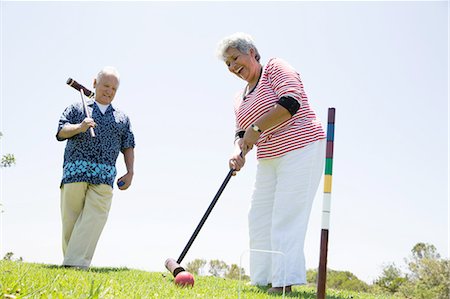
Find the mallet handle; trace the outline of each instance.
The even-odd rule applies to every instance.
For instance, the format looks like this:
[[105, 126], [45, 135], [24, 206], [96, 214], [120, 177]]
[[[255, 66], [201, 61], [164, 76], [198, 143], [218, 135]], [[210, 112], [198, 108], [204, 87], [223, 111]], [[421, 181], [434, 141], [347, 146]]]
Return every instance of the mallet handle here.
[[177, 261], [178, 264], [180, 264], [184, 258], [191, 246], [201, 229], [211, 212], [218, 200], [233, 174], [235, 170], [231, 168], [226, 177], [208, 208], [191, 237]]
[[66, 84], [67, 84], [75, 89], [79, 91], [82, 89], [85, 96], [89, 97], [87, 98], [91, 98], [95, 95], [94, 92], [91, 91], [71, 78], [68, 78], [66, 82]]
[[[83, 93], [85, 94], [84, 89], [82, 88], [80, 88], [80, 92], [81, 98], [83, 105], [86, 117], [90, 118], [90, 115], [87, 104], [84, 98]], [[94, 130], [91, 126], [90, 129], [89, 127], [91, 137], [96, 137]]]

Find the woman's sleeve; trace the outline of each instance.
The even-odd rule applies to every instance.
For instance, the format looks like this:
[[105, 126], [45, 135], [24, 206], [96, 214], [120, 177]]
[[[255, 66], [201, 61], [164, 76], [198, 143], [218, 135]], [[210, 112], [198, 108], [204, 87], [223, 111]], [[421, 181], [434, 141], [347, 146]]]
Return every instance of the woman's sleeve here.
[[282, 60], [277, 58], [269, 60], [268, 67], [268, 78], [270, 83], [273, 90], [276, 94], [278, 98], [282, 102], [286, 103], [291, 106], [296, 103], [290, 103], [289, 97], [290, 98], [298, 102], [298, 108], [300, 108], [302, 104], [302, 99], [307, 97], [306, 96], [303, 89], [303, 85], [300, 79], [299, 75], [289, 64]]

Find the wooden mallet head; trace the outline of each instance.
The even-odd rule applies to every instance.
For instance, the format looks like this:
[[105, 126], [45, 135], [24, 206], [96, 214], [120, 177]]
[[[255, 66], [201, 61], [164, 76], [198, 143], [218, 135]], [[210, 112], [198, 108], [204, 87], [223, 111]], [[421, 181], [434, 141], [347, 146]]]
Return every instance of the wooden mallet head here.
[[173, 259], [172, 258], [168, 258], [165, 262], [165, 266], [173, 275], [175, 277], [181, 272], [186, 271], [182, 266]]
[[91, 91], [71, 78], [68, 78], [66, 82], [68, 85], [79, 91], [82, 89], [85, 96], [86, 96], [89, 98], [90, 98], [94, 97], [95, 93]]

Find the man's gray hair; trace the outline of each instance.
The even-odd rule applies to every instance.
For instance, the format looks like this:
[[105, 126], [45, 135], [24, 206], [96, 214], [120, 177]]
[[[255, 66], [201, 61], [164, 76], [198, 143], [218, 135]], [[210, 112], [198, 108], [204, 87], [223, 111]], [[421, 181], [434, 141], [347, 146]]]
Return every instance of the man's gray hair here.
[[119, 73], [115, 67], [109, 66], [107, 66], [103, 68], [102, 69], [98, 74], [97, 77], [97, 82], [99, 82], [102, 76], [106, 74], [110, 75], [114, 75], [120, 83], [120, 77]]
[[252, 37], [248, 34], [241, 32], [237, 32], [233, 34], [224, 38], [218, 43], [217, 50], [217, 54], [218, 58], [224, 61], [226, 60], [226, 54], [225, 56], [226, 51], [230, 48], [234, 48], [245, 54], [249, 54], [250, 49], [254, 49], [255, 53], [255, 57], [257, 61], [260, 61], [260, 55], [255, 45]]

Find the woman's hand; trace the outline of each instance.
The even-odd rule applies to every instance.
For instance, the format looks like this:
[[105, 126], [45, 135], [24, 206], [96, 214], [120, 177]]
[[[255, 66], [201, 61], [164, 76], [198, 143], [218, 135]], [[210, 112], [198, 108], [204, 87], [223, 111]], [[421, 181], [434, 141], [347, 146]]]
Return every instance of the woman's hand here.
[[261, 133], [260, 133], [256, 131], [250, 126], [249, 126], [246, 131], [243, 137], [240, 141], [241, 141], [240, 147], [243, 155], [245, 156], [253, 147], [256, 143]]
[[235, 176], [238, 170], [239, 171], [245, 164], [245, 155], [241, 154], [235, 154], [230, 158], [229, 163], [229, 165], [230, 169], [234, 169], [235, 170], [232, 175]]

